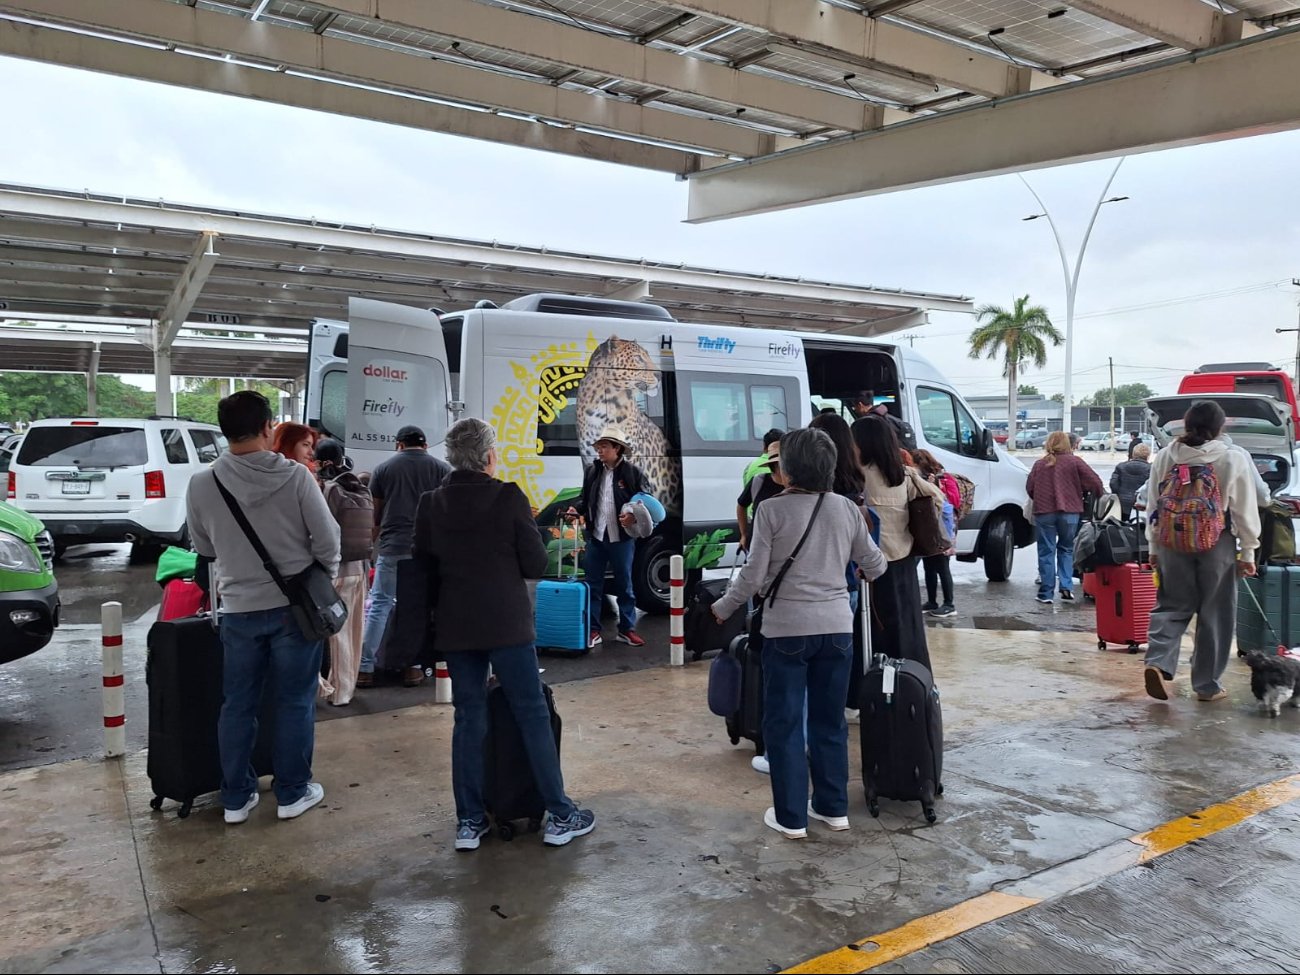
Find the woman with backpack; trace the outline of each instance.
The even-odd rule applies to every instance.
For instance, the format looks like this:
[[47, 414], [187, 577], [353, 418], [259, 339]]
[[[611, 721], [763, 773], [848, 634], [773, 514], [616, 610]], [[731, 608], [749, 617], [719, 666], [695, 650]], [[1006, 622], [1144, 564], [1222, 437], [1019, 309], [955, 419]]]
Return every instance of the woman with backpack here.
[[1221, 438], [1225, 417], [1222, 407], [1211, 401], [1197, 401], [1183, 417], [1183, 434], [1154, 457], [1147, 489], [1151, 562], [1158, 565], [1159, 579], [1156, 608], [1151, 614], [1144, 675], [1146, 693], [1159, 700], [1169, 699], [1165, 681], [1172, 680], [1179, 662], [1181, 639], [1193, 615], [1197, 618], [1192, 658], [1192, 688], [1199, 702], [1214, 702], [1228, 696], [1219, 681], [1228, 663], [1236, 616], [1236, 578], [1255, 576], [1260, 529], [1258, 502], [1249, 456]]
[[352, 471], [352, 461], [345, 456], [343, 445], [336, 440], [324, 437], [316, 446], [314, 457], [327, 506], [340, 527], [341, 561], [335, 587], [347, 606], [348, 618], [344, 628], [329, 639], [328, 701], [339, 707], [349, 704], [355, 691], [361, 656], [368, 574], [368, 560], [372, 548], [373, 504], [369, 491]]
[[1037, 541], [1039, 575], [1037, 602], [1051, 605], [1057, 584], [1063, 601], [1073, 601], [1073, 546], [1084, 509], [1084, 492], [1100, 496], [1104, 491], [1101, 480], [1088, 464], [1074, 454], [1070, 435], [1064, 431], [1055, 431], [1048, 436], [1044, 446], [1046, 454], [1034, 464], [1026, 484], [1026, 490], [1032, 502]]
[[[952, 617], [955, 613], [950, 560], [956, 549], [951, 547], [947, 552], [922, 558], [928, 600], [922, 606], [922, 611], [936, 618]], [[912, 454], [916, 467], [925, 479], [943, 492], [945, 500], [943, 511], [944, 527], [949, 538], [956, 542], [956, 513], [961, 505], [960, 489], [954, 477], [948, 473], [929, 450], [919, 449]], [[944, 600], [942, 606], [936, 602], [937, 592], [941, 585]]]

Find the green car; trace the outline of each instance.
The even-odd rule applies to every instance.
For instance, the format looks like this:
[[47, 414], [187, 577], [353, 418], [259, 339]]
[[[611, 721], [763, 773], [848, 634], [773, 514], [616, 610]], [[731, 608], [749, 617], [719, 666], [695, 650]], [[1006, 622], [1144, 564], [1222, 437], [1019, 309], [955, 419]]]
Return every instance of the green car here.
[[53, 541], [41, 522], [13, 505], [0, 502], [0, 663], [12, 661], [41, 649], [49, 642], [59, 621], [60, 603], [52, 566]]

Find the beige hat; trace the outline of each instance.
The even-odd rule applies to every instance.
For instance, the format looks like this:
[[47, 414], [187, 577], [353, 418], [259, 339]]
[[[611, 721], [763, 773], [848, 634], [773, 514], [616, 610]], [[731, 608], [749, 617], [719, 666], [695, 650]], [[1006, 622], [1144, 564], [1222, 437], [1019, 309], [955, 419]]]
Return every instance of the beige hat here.
[[625, 434], [622, 429], [616, 426], [611, 425], [603, 428], [601, 432], [592, 442], [593, 446], [600, 441], [605, 440], [610, 441], [621, 446], [626, 449], [630, 449], [630, 444]]
[[780, 459], [780, 441], [776, 440], [767, 446], [766, 453], [769, 461]]

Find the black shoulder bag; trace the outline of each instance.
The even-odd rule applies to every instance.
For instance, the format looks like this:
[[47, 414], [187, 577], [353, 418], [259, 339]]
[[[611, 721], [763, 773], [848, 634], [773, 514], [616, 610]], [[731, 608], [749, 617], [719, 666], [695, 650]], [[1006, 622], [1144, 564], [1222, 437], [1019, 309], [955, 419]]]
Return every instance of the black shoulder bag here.
[[767, 592], [762, 598], [763, 604], [769, 607], [774, 603], [779, 586], [790, 569], [808, 537], [826, 496], [826, 492], [821, 492], [818, 496], [815, 506], [804, 531], [794, 549], [787, 558], [778, 572]]
[[339, 632], [343, 627], [348, 617], [347, 605], [339, 595], [326, 568], [315, 560], [301, 572], [286, 580], [278, 570], [265, 547], [257, 536], [237, 501], [224, 486], [214, 472], [214, 482], [233, 516], [262, 562], [263, 566], [289, 601], [289, 608], [303, 635], [310, 640], [322, 640]]

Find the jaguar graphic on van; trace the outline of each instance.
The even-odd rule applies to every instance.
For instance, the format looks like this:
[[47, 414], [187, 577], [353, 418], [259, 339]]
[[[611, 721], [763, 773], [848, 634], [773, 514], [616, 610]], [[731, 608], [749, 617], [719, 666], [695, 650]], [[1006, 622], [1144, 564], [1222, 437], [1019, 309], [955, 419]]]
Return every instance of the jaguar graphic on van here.
[[[916, 431], [918, 443], [936, 454], [948, 470], [964, 475], [976, 485], [973, 508], [958, 526], [957, 553], [962, 560], [982, 559], [991, 581], [1008, 578], [1016, 547], [1030, 544], [1033, 530], [1023, 517], [1026, 469], [998, 446], [949, 381], [916, 351], [884, 339], [767, 328], [679, 323], [658, 306], [596, 298], [532, 295], [505, 304], [442, 314], [365, 299], [350, 300], [350, 322], [317, 321], [313, 326], [305, 422], [346, 440], [358, 470], [367, 470], [388, 456], [387, 440], [356, 438], [354, 424], [363, 420], [388, 433], [403, 421], [421, 424], [435, 453], [441, 453], [446, 428], [460, 416], [480, 416], [492, 425], [498, 437], [498, 476], [520, 485], [553, 544], [562, 540], [555, 514], [580, 488], [585, 467], [595, 461], [592, 443], [606, 425], [620, 425], [629, 435], [632, 459], [645, 473], [668, 515], [650, 537], [638, 540], [633, 580], [639, 605], [650, 612], [667, 612], [670, 556], [687, 554], [694, 569], [729, 564], [736, 556], [735, 502], [747, 464], [761, 453], [766, 430], [803, 427], [822, 409], [833, 408], [851, 421], [850, 398], [867, 387]], [[404, 394], [369, 392], [360, 367], [349, 376], [349, 351], [363, 363], [380, 361], [412, 373]], [[407, 408], [407, 416], [362, 417], [363, 401], [392, 396]], [[565, 563], [575, 540], [566, 536]]]

